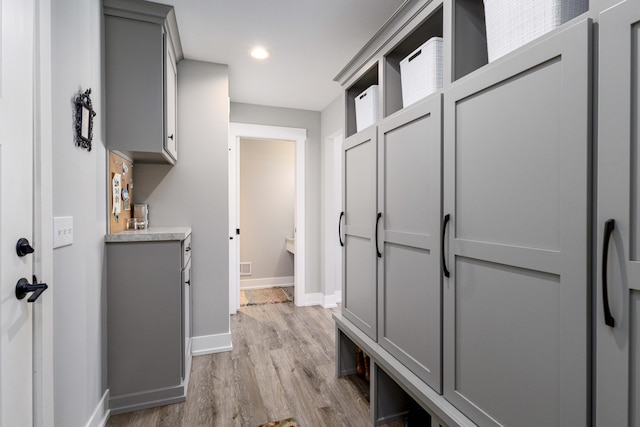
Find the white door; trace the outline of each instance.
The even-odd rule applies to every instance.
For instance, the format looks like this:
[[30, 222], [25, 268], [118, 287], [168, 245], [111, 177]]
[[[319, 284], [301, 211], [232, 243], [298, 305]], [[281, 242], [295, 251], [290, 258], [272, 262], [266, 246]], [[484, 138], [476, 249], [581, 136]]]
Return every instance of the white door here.
[[638, 131], [640, 91], [638, 84], [640, 77], [640, 4], [636, 1], [626, 1], [600, 14], [599, 46], [598, 143], [597, 232], [597, 256], [594, 260], [597, 266], [596, 332], [596, 371], [595, 380], [596, 414], [596, 426], [640, 426], [640, 291], [640, 195]]
[[0, 316], [0, 427], [28, 426], [33, 424], [32, 383], [32, 314], [33, 304], [27, 302], [27, 298], [18, 301], [15, 294], [16, 284], [20, 278], [25, 278], [31, 283], [33, 254], [19, 257], [16, 250], [17, 239], [25, 238], [32, 242], [33, 218], [33, 133], [34, 119], [33, 110], [34, 28], [35, 12], [33, 0], [2, 0], [1, 4], [0, 97]]

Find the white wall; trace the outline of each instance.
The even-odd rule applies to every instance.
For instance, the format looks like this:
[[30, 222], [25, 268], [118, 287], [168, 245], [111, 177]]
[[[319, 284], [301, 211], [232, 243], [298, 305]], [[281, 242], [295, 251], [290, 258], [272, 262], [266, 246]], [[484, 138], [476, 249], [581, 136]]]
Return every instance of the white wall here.
[[240, 262], [252, 262], [252, 275], [242, 276], [240, 286], [243, 287], [243, 279], [254, 279], [288, 277], [294, 276], [293, 255], [286, 250], [285, 237], [293, 237], [295, 202], [295, 142], [241, 138], [240, 146]]
[[[54, 216], [74, 216], [74, 244], [53, 250], [53, 277], [50, 283], [54, 301], [54, 406], [56, 426], [85, 426], [100, 402], [107, 386], [106, 373], [106, 301], [104, 251], [104, 237], [106, 230], [106, 163], [103, 124], [105, 118], [101, 74], [101, 31], [102, 9], [100, 0], [56, 0], [52, 5], [52, 50], [53, 212]], [[91, 96], [95, 111], [93, 148], [90, 152], [75, 146], [73, 127], [73, 100], [78, 91], [92, 88]]]
[[306, 156], [305, 170], [306, 174], [305, 188], [306, 212], [306, 243], [305, 290], [307, 294], [321, 292], [320, 273], [320, 149], [320, 125], [320, 112], [240, 103], [231, 103], [231, 122], [239, 123], [298, 128], [307, 129]]
[[192, 274], [193, 336], [200, 337], [229, 333], [229, 302], [228, 169], [228, 127], [229, 121], [228, 66], [191, 60], [182, 60], [178, 66], [178, 161], [175, 166], [134, 164], [134, 183], [136, 203], [149, 203], [149, 226], [192, 226]]

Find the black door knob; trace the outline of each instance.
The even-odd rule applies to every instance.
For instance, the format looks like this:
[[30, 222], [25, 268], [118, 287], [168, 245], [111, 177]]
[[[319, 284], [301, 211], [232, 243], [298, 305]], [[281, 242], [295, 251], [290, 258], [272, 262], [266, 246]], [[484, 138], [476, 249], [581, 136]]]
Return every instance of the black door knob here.
[[27, 302], [35, 302], [39, 297], [49, 286], [45, 283], [37, 283], [36, 284], [37, 280], [34, 275], [34, 283], [30, 285], [26, 278], [22, 278], [17, 282], [15, 290], [15, 294], [18, 299], [23, 299], [28, 293], [33, 292], [33, 294], [28, 298]]
[[31, 246], [29, 242], [26, 238], [20, 238], [17, 243], [16, 246], [16, 251], [18, 256], [21, 257], [26, 256], [26, 255], [34, 252], [34, 250]]

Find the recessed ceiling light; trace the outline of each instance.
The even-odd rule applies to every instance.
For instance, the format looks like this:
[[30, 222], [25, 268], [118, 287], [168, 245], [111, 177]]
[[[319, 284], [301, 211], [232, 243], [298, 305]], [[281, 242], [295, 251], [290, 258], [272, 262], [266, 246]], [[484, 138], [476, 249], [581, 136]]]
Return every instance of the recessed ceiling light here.
[[259, 47], [252, 49], [250, 53], [253, 58], [258, 59], [265, 59], [269, 58], [270, 54], [266, 49]]

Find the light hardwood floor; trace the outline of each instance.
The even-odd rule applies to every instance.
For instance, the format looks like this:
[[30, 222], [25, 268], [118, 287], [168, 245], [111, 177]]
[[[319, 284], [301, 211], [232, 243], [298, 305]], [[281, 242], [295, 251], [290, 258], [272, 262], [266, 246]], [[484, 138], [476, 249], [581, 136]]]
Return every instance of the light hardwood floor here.
[[[110, 417], [108, 427], [133, 426], [137, 427], [156, 426], [222, 426], [256, 427], [267, 422], [296, 416], [301, 427], [346, 426], [358, 427], [369, 426], [368, 384], [355, 378], [336, 378], [334, 359], [334, 323], [331, 317], [333, 311], [317, 307], [295, 307], [291, 302], [245, 307], [231, 317], [233, 351], [194, 357], [186, 402]], [[403, 422], [388, 425], [402, 426]]]

